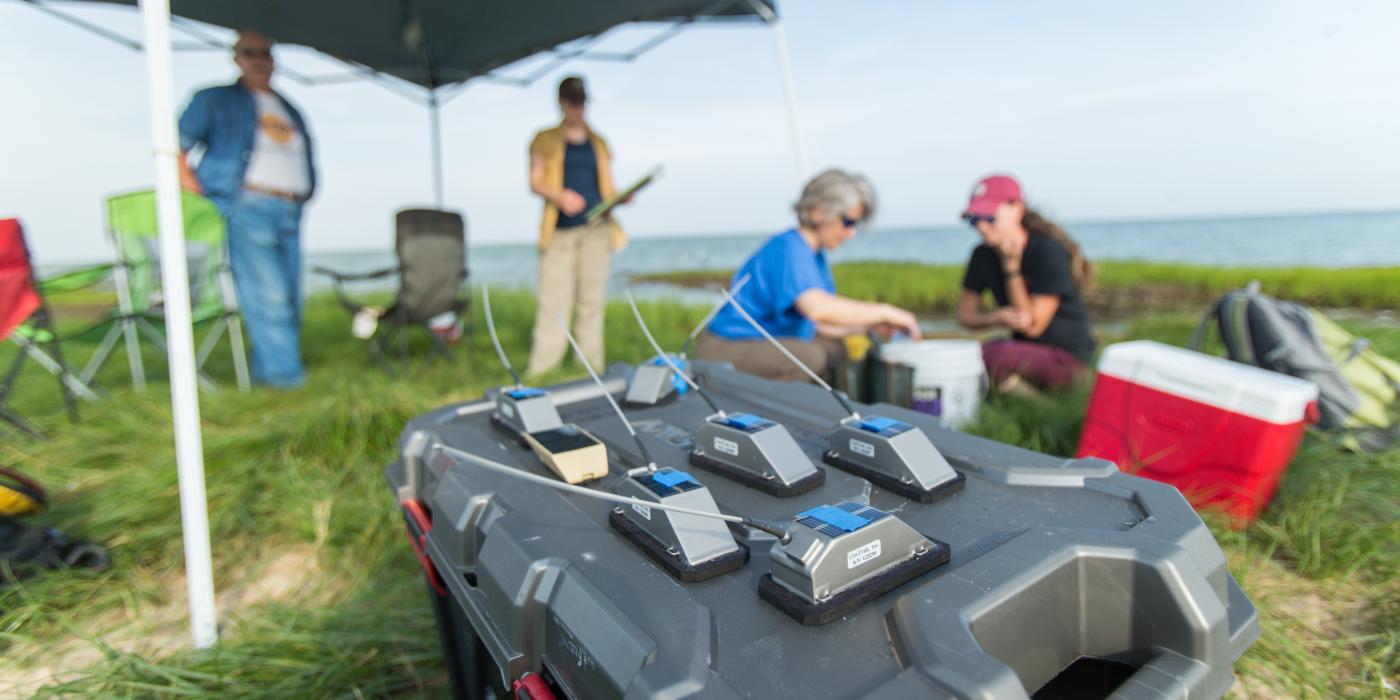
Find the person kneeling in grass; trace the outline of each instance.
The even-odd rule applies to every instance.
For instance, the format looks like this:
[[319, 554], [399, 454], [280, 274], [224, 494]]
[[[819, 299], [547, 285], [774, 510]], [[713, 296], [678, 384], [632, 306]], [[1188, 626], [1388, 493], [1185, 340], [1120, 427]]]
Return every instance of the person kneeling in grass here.
[[[737, 302], [769, 333], [813, 370], [829, 376], [845, 356], [843, 337], [874, 330], [885, 334], [900, 330], [917, 339], [921, 335], [914, 314], [888, 304], [861, 301], [837, 295], [826, 254], [849, 240], [874, 213], [875, 191], [864, 177], [834, 169], [821, 173], [808, 182], [794, 207], [799, 226], [773, 236], [738, 269], [730, 283], [731, 289], [746, 275], [749, 279], [734, 296]], [[778, 352], [731, 305], [726, 305], [714, 318], [697, 344], [695, 354], [698, 359], [732, 363], [738, 370], [780, 381], [805, 381], [806, 375]]]
[[[969, 329], [1005, 327], [1012, 331], [1012, 338], [991, 341], [983, 344], [983, 359], [995, 385], [1004, 391], [1013, 390], [1023, 380], [1040, 389], [1063, 389], [1086, 375], [1097, 346], [1081, 293], [1092, 284], [1093, 268], [1076, 243], [1059, 226], [1025, 205], [1018, 182], [1005, 174], [983, 178], [974, 189], [963, 217], [984, 240], [972, 253], [962, 283], [963, 289], [957, 313], [958, 322]], [[991, 290], [998, 308], [984, 312], [982, 302], [985, 291]]]

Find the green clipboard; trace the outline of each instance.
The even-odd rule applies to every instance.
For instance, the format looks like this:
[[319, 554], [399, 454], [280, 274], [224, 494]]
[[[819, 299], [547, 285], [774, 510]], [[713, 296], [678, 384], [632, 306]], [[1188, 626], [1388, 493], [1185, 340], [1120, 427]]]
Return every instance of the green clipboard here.
[[648, 186], [661, 176], [662, 166], [657, 165], [627, 188], [602, 201], [586, 211], [584, 217], [587, 224], [591, 225], [610, 213], [612, 209], [625, 199]]

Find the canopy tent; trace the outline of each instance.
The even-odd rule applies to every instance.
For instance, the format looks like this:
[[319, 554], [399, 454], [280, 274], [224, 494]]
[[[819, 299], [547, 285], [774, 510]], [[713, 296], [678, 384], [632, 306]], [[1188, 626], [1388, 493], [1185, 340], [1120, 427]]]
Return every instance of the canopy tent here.
[[[441, 202], [441, 166], [438, 122], [439, 90], [478, 77], [502, 79], [493, 72], [517, 60], [543, 52], [553, 53], [555, 60], [524, 79], [503, 79], [528, 85], [574, 57], [629, 61], [695, 21], [711, 19], [761, 19], [774, 29], [799, 175], [806, 169], [785, 42], [773, 0], [611, 0], [606, 3], [583, 3], [572, 0], [481, 0], [470, 4], [456, 0], [311, 0], [291, 4], [276, 0], [86, 0], [141, 6], [145, 45], [63, 12], [40, 0], [25, 0], [37, 8], [103, 36], [145, 51], [156, 174], [157, 204], [164, 289], [172, 407], [193, 646], [204, 649], [218, 641], [195, 361], [178, 172], [178, 146], [173, 89], [171, 6], [180, 17], [230, 28], [255, 27], [281, 42], [306, 45], [352, 65], [356, 75], [419, 86], [425, 90], [432, 117], [435, 195]], [[586, 43], [614, 26], [635, 21], [671, 21], [673, 29], [627, 54], [590, 54]], [[181, 26], [205, 47], [220, 45], [193, 26]], [[342, 78], [299, 78], [307, 83], [340, 82]], [[563, 49], [559, 45], [581, 40], [585, 46]]]
[[[173, 22], [195, 41], [171, 46], [175, 50], [227, 49], [227, 44], [203, 31], [197, 22], [231, 28], [254, 27], [281, 43], [304, 45], [351, 66], [349, 73], [309, 76], [279, 66], [279, 74], [308, 86], [375, 78], [401, 94], [420, 100], [429, 108], [434, 204], [442, 207], [443, 189], [440, 107], [461, 91], [462, 84], [475, 78], [526, 87], [571, 60], [631, 61], [674, 36], [693, 22], [765, 22], [773, 31], [799, 179], [807, 171], [785, 38], [776, 9], [776, 0], [611, 0], [602, 4], [572, 0], [531, 0], [527, 2], [463, 2], [451, 0], [353, 0], [286, 3], [275, 0], [172, 0]], [[596, 51], [594, 45], [611, 29], [624, 23], [667, 23], [669, 28], [628, 51]], [[41, 11], [134, 49], [141, 49], [141, 43], [66, 12], [50, 0], [24, 0]], [[502, 75], [499, 69], [540, 53], [552, 58], [522, 77]], [[82, 0], [87, 3], [137, 5], [136, 0]]]

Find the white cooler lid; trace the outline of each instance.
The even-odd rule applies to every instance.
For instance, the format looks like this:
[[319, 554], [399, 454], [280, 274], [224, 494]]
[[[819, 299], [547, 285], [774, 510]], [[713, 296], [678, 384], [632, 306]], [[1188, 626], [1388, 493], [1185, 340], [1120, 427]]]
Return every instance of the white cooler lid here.
[[1097, 371], [1126, 381], [1269, 422], [1283, 424], [1296, 422], [1304, 418], [1308, 404], [1318, 399], [1318, 387], [1310, 381], [1153, 341], [1139, 340], [1110, 345], [1101, 353]]

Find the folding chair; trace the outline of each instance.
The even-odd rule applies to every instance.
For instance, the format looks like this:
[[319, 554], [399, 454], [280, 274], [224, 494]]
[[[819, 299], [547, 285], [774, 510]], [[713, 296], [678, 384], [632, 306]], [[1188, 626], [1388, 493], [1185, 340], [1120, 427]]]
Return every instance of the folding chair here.
[[36, 279], [20, 222], [16, 218], [0, 219], [0, 342], [7, 339], [19, 346], [20, 350], [5, 373], [0, 390], [0, 418], [34, 437], [43, 437], [42, 432], [15, 409], [7, 405], [7, 401], [17, 382], [26, 359], [31, 359], [59, 379], [59, 386], [70, 420], [77, 421], [78, 415], [75, 397], [97, 399], [87, 384], [70, 372], [64, 358], [48, 306], [40, 285]]
[[[430, 326], [430, 320], [454, 314], [456, 324], [466, 320], [465, 330], [471, 334], [471, 323], [465, 318], [471, 299], [461, 293], [467, 279], [465, 222], [460, 213], [428, 209], [406, 209], [396, 213], [396, 250], [399, 266], [365, 273], [342, 273], [316, 266], [313, 271], [333, 278], [337, 297], [342, 306], [355, 317], [356, 335], [368, 338], [372, 355], [388, 367], [387, 352], [395, 337], [399, 338], [400, 359], [406, 366], [409, 361], [406, 329], [421, 326], [429, 331], [433, 352], [448, 359], [452, 357], [447, 340]], [[381, 312], [353, 299], [346, 292], [344, 283], [383, 279], [398, 274], [399, 286], [394, 302]], [[361, 323], [372, 323], [373, 327], [361, 333]]]
[[[145, 374], [140, 345], [142, 337], [161, 350], [165, 349], [159, 263], [155, 192], [147, 190], [113, 196], [106, 201], [108, 232], [118, 257], [111, 269], [119, 303], [111, 317], [99, 325], [111, 324], [96, 351], [85, 366], [80, 378], [88, 383], [112, 355], [117, 343], [124, 338], [132, 383], [139, 391], [145, 388]], [[210, 200], [190, 192], [182, 192], [183, 223], [189, 263], [192, 318], [194, 325], [211, 324], [198, 347], [196, 368], [200, 387], [213, 390], [217, 385], [204, 371], [204, 366], [226, 331], [238, 388], [246, 392], [250, 386], [241, 323], [226, 248], [226, 225], [221, 213]]]

